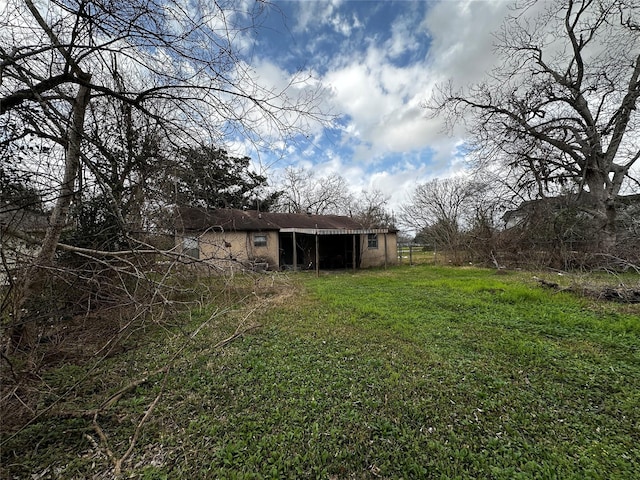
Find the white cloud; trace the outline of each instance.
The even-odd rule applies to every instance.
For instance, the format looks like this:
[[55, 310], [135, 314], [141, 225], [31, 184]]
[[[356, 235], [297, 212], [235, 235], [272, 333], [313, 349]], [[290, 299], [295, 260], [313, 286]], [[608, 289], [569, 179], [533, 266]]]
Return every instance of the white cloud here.
[[[491, 34], [499, 28], [509, 11], [510, 0], [455, 0], [432, 3], [420, 2], [401, 2], [404, 11], [385, 27], [389, 31], [372, 30], [367, 18], [354, 15], [346, 9], [352, 2], [333, 1], [298, 2], [293, 31], [310, 34], [305, 51], [314, 53], [309, 58], [309, 63], [323, 73], [320, 81], [331, 90], [331, 96], [326, 101], [333, 111], [344, 115], [345, 123], [340, 127], [341, 141], [332, 149], [326, 147], [327, 141], [318, 130], [312, 132], [313, 138], [306, 147], [288, 156], [286, 162], [311, 166], [321, 174], [338, 173], [349, 181], [353, 192], [378, 189], [390, 198], [390, 207], [397, 211], [417, 183], [458, 174], [465, 169], [464, 154], [461, 150], [463, 134], [462, 127], [451, 135], [443, 134], [443, 119], [430, 119], [421, 104], [429, 99], [434, 86], [451, 79], [461, 85], [480, 81], [496, 61], [493, 49], [494, 38]], [[330, 44], [344, 47], [330, 53], [320, 48]], [[344, 145], [353, 152], [353, 158], [345, 158]], [[393, 166], [388, 158], [403, 159]], [[362, 28], [366, 36], [353, 35]], [[327, 28], [335, 33], [330, 37]]]
[[[424, 19], [407, 15], [398, 17], [390, 27], [391, 35], [386, 42], [370, 43], [364, 54], [358, 51], [344, 52], [335, 58], [322, 80], [333, 92], [332, 101], [336, 111], [343, 112], [348, 116], [350, 123], [344, 130], [345, 140], [354, 144], [354, 162], [379, 163], [386, 155], [415, 152], [432, 149], [431, 170], [442, 176], [452, 174], [464, 168], [464, 162], [456, 147], [461, 138], [444, 135], [442, 120], [427, 118], [427, 113], [420, 105], [430, 97], [433, 86], [452, 77], [462, 84], [479, 80], [495, 61], [492, 51], [492, 32], [498, 28], [508, 10], [509, 2], [501, 0], [486, 1], [441, 1], [428, 9]], [[425, 158], [421, 156], [403, 170], [395, 171], [381, 170], [367, 181], [369, 185], [378, 184], [389, 191], [434, 177], [424, 166]], [[430, 42], [429, 55], [424, 59], [402, 66], [396, 60], [419, 51], [428, 34]], [[391, 192], [395, 199], [398, 193]]]
[[[340, 174], [349, 182], [352, 193], [377, 189], [390, 198], [389, 207], [397, 211], [418, 182], [455, 175], [465, 169], [464, 157], [460, 151], [461, 135], [444, 135], [442, 120], [429, 118], [421, 104], [430, 97], [433, 86], [452, 77], [461, 83], [477, 81], [495, 60], [492, 52], [493, 32], [498, 28], [507, 12], [508, 0], [444, 1], [433, 4], [402, 2], [403, 12], [385, 27], [388, 31], [372, 30], [367, 18], [357, 16], [351, 2], [333, 0], [297, 2], [291, 30], [304, 44], [310, 68], [323, 72], [319, 80], [331, 91], [321, 109], [344, 115], [343, 122], [333, 133], [342, 137], [328, 141], [327, 131], [316, 125], [309, 132], [311, 138], [303, 145], [273, 144], [267, 166], [270, 176], [289, 165], [313, 168], [319, 175]], [[275, 60], [262, 59], [254, 68], [260, 83], [282, 87], [290, 80], [290, 73], [278, 66]], [[325, 49], [329, 44], [342, 46], [330, 52]]]
[[390, 58], [396, 58], [408, 52], [414, 52], [420, 48], [420, 41], [416, 34], [421, 32], [416, 32], [414, 25], [415, 19], [410, 17], [402, 16], [395, 21], [391, 26], [391, 30], [392, 34], [390, 39], [385, 42], [384, 48]]
[[402, 152], [428, 146], [430, 141], [434, 141], [438, 128], [425, 118], [425, 113], [420, 104], [428, 94], [428, 76], [425, 65], [415, 65], [404, 67], [397, 67], [390, 62], [388, 54], [380, 48], [371, 45], [364, 59], [351, 58], [344, 66], [327, 72], [323, 80], [331, 89], [333, 93], [332, 101], [336, 111], [343, 112], [349, 116], [353, 125], [349, 130], [358, 140], [365, 143], [370, 148], [360, 147], [357, 160], [390, 152]]
[[429, 52], [430, 68], [439, 80], [453, 79], [457, 84], [464, 84], [480, 80], [484, 73], [494, 65], [496, 61], [493, 51], [494, 38], [492, 34], [499, 28], [509, 10], [510, 1], [502, 0], [468, 0], [464, 1], [445, 1], [437, 3], [427, 14], [422, 25], [429, 32], [431, 43]]
[[305, 31], [311, 27], [320, 24], [325, 25], [334, 23], [334, 14], [342, 3], [342, 0], [330, 0], [326, 1], [303, 1], [298, 3], [297, 22], [295, 26], [295, 31]]

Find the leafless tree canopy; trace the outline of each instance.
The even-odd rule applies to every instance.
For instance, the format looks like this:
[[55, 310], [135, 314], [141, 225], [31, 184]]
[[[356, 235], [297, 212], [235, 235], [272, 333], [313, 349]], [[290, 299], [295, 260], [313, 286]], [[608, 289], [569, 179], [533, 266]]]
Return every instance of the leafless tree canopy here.
[[[0, 114], [14, 112], [6, 122], [11, 127], [12, 139], [30, 133], [58, 140], [65, 130], [70, 103], [78, 87], [83, 85], [91, 90], [93, 99], [106, 96], [119, 100], [196, 138], [221, 139], [223, 134], [239, 131], [259, 135], [274, 129], [290, 131], [301, 126], [296, 120], [313, 113], [314, 98], [312, 88], [304, 98], [289, 97], [286, 86], [279, 88], [255, 82], [253, 69], [242, 58], [239, 39], [247, 30], [258, 28], [264, 4], [260, 2], [246, 4], [236, 1], [183, 3], [178, 1], [140, 0], [126, 2], [70, 0], [43, 3], [11, 0], [5, 4], [0, 20], [2, 27], [2, 44], [1, 51], [2, 82]], [[303, 83], [307, 78], [294, 76], [290, 83]], [[44, 115], [48, 124], [41, 125], [35, 122]], [[250, 11], [241, 10], [247, 4]]]
[[393, 212], [389, 212], [388, 202], [389, 198], [381, 191], [376, 188], [370, 191], [364, 190], [357, 196], [353, 199], [351, 210], [351, 214], [360, 221], [363, 226], [370, 228], [391, 227], [396, 228], [396, 222]]
[[284, 172], [277, 187], [282, 193], [276, 205], [277, 210], [288, 213], [337, 214], [348, 214], [352, 198], [351, 194], [349, 193], [346, 180], [338, 174], [331, 174], [325, 177], [317, 175], [315, 171], [303, 168], [287, 167]]
[[417, 233], [416, 238], [420, 243], [424, 243], [438, 250], [450, 250], [458, 260], [460, 251], [469, 248], [469, 241], [473, 235], [481, 230], [493, 229], [498, 202], [496, 198], [491, 196], [489, 187], [486, 182], [460, 177], [455, 178], [436, 179], [417, 185], [407, 202], [402, 208], [400, 215], [400, 222], [402, 226]]
[[625, 190], [638, 189], [638, 179], [632, 178], [632, 168], [640, 156], [640, 116], [637, 109], [640, 85], [640, 4], [623, 0], [565, 0], [544, 2], [525, 1], [516, 5], [511, 16], [496, 34], [496, 49], [502, 64], [492, 71], [485, 82], [461, 90], [451, 83], [442, 87], [437, 95], [426, 105], [433, 113], [446, 115], [450, 124], [464, 120], [468, 123], [470, 139], [477, 162], [493, 170], [504, 169], [512, 188], [520, 192], [526, 190], [534, 197], [554, 196], [566, 191], [583, 194], [579, 199], [581, 209], [593, 218], [597, 235], [593, 247], [606, 251], [616, 244], [616, 197]]
[[410, 198], [409, 202], [405, 204], [402, 213], [402, 223], [414, 230], [419, 231], [432, 226], [439, 222], [444, 222], [451, 225], [456, 230], [460, 230], [468, 224], [473, 215], [474, 205], [482, 203], [482, 193], [485, 188], [483, 184], [464, 178], [455, 178], [435, 179], [425, 183], [417, 185]]
[[[125, 257], [126, 251], [153, 252], [154, 248], [135, 242], [127, 233], [146, 228], [150, 206], [155, 200], [150, 194], [176, 148], [223, 147], [226, 140], [247, 140], [260, 147], [275, 138], [287, 138], [305, 130], [311, 122], [328, 120], [319, 109], [321, 86], [306, 74], [295, 74], [279, 85], [262, 85], [248, 62], [249, 33], [259, 28], [267, 3], [230, 0], [183, 2], [179, 0], [52, 0], [9, 0], [0, 4], [0, 144], [2, 181], [40, 195], [48, 215], [43, 235], [27, 235], [21, 222], [6, 222], [7, 212], [24, 207], [2, 197], [2, 237], [36, 246], [32, 255], [21, 258], [23, 268], [9, 274], [12, 301], [3, 301], [3, 328], [6, 308], [12, 311], [10, 323], [21, 324], [19, 319], [26, 299], [36, 296], [39, 285], [33, 280], [58, 267], [56, 253], [62, 246], [85, 258], [91, 258], [106, 269], [114, 257], [137, 275], [144, 271]], [[98, 225], [107, 238], [100, 248], [64, 245], [61, 241], [84, 216], [94, 220], [105, 213], [104, 205], [108, 206], [107, 219]], [[116, 242], [105, 225], [114, 223], [124, 235]], [[87, 197], [100, 209], [88, 208]]]

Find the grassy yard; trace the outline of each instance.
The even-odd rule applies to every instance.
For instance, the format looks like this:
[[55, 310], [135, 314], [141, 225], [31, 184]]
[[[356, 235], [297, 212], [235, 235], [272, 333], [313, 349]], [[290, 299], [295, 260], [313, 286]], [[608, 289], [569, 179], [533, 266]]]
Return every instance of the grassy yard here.
[[[9, 478], [109, 478], [113, 470], [105, 449], [106, 444], [115, 458], [124, 454], [141, 419], [162, 388], [162, 396], [141, 428], [133, 450], [123, 465], [123, 477], [148, 479], [201, 478], [487, 478], [632, 479], [640, 473], [640, 311], [637, 306], [608, 304], [542, 289], [525, 274], [497, 275], [491, 270], [403, 266], [387, 270], [325, 275], [294, 274], [265, 281], [264, 297], [216, 318], [187, 343], [185, 337], [214, 312], [214, 305], [195, 312], [184, 335], [150, 334], [144, 343], [100, 364], [67, 400], [60, 400], [49, 413], [13, 437], [2, 436], [2, 473]], [[180, 350], [180, 355], [167, 375], [159, 373], [129, 391], [96, 419], [106, 438], [101, 440], [89, 415], [67, 413], [91, 411], [119, 388], [162, 366]], [[87, 370], [69, 365], [47, 372], [45, 380], [59, 391], [85, 375]], [[258, 322], [261, 326], [221, 348], [214, 345], [231, 335], [240, 322]], [[43, 395], [41, 409], [56, 400]]]

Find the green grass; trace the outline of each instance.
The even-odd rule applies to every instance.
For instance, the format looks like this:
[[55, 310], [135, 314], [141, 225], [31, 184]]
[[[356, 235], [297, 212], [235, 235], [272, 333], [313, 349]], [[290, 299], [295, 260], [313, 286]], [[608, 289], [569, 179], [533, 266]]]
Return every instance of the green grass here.
[[[127, 478], [490, 478], [631, 479], [640, 473], [640, 317], [638, 307], [609, 305], [539, 288], [523, 274], [496, 275], [490, 269], [408, 267], [320, 276], [296, 274], [289, 277], [282, 290], [271, 289], [268, 305], [253, 313], [263, 327], [218, 350], [212, 345], [229, 335], [249, 310], [238, 310], [203, 330], [172, 369], [163, 397], [144, 429], [125, 472]], [[89, 419], [47, 416], [2, 446], [2, 464], [8, 475], [27, 478], [48, 468], [51, 478], [85, 478], [110, 469], [109, 461], [87, 438], [96, 438]], [[184, 341], [174, 336], [168, 344], [160, 335], [140, 348], [110, 360], [74, 400], [74, 409], [94, 407], [104, 395], [97, 383], [112, 390], [161, 365]], [[99, 420], [114, 451], [123, 454], [137, 422], [160, 390], [160, 376], [129, 393]], [[48, 373], [51, 384], [82, 373], [74, 366]], [[207, 309], [195, 313], [191, 329], [209, 315]]]

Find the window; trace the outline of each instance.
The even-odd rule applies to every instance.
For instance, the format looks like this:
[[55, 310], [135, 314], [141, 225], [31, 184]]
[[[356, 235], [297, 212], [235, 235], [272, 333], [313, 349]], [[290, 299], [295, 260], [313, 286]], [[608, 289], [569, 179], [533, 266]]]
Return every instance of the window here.
[[377, 249], [378, 247], [378, 238], [377, 234], [368, 234], [368, 248], [371, 249]]
[[266, 247], [267, 245], [267, 235], [265, 234], [254, 234], [253, 238], [255, 247]]
[[191, 257], [199, 260], [199, 242], [197, 237], [184, 237], [183, 240], [183, 254]]

